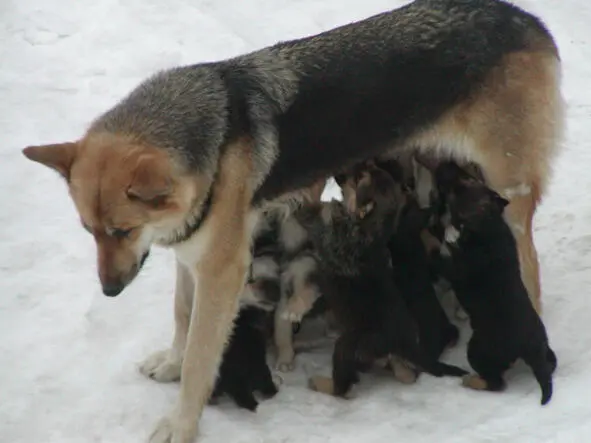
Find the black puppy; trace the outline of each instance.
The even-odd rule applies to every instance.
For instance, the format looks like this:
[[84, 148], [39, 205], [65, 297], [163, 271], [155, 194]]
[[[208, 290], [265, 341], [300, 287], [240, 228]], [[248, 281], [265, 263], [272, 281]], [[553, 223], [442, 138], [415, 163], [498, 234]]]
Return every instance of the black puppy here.
[[[450, 322], [438, 299], [434, 289], [431, 265], [427, 252], [423, 245], [422, 236], [426, 234], [432, 212], [432, 209], [421, 209], [416, 199], [411, 192], [405, 192], [401, 197], [404, 201], [399, 204], [394, 233], [387, 244], [391, 254], [394, 281], [400, 290], [406, 304], [417, 324], [419, 331], [420, 342], [430, 358], [437, 360], [446, 348], [455, 345], [459, 337], [459, 329]], [[396, 160], [390, 160], [377, 163], [379, 167], [387, 171], [397, 184], [403, 185], [403, 178], [402, 169]]]
[[348, 201], [349, 210], [355, 210], [352, 215], [341, 202], [335, 201], [308, 208], [303, 212], [296, 215], [302, 224], [306, 226], [330, 283], [323, 292], [338, 324], [341, 334], [335, 344], [333, 356], [332, 380], [319, 377], [310, 380], [310, 388], [338, 396], [345, 396], [352, 386], [359, 381], [359, 372], [367, 371], [378, 361], [391, 358], [395, 354], [434, 376], [450, 375], [461, 376], [467, 374], [463, 369], [442, 363], [430, 357], [420, 345], [417, 327], [400, 293], [393, 280], [390, 253], [386, 243], [392, 234], [400, 190], [387, 172], [375, 167], [370, 167], [353, 178], [356, 187], [355, 196]]
[[478, 390], [501, 391], [505, 386], [503, 375], [515, 360], [522, 358], [532, 369], [542, 391], [541, 405], [548, 403], [552, 395], [552, 376], [557, 364], [556, 356], [549, 346], [546, 330], [540, 318], [532, 306], [521, 278], [516, 243], [512, 233], [503, 216], [504, 207], [508, 204], [507, 200], [474, 179], [453, 162], [444, 162], [436, 170], [436, 183], [446, 202], [450, 222], [446, 228], [445, 242], [433, 256], [438, 268], [451, 283], [458, 299], [470, 317], [473, 334], [468, 345], [468, 361], [479, 376], [472, 375], [464, 378], [464, 385]]
[[265, 330], [268, 313], [260, 308], [249, 306], [241, 309], [235, 322], [234, 331], [225, 351], [217, 380], [211, 398], [215, 400], [224, 393], [228, 394], [238, 406], [254, 412], [259, 404], [252, 393], [258, 390], [266, 399], [275, 396], [278, 390], [273, 381], [266, 359], [266, 349]]

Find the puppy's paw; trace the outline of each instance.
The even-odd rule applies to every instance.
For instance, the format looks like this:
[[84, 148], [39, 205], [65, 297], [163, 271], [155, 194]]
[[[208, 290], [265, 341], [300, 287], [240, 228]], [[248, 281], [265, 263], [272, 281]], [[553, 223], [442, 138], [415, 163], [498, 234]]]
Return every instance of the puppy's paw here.
[[396, 379], [402, 383], [407, 384], [412, 384], [416, 382], [418, 377], [417, 372], [402, 360], [400, 359], [393, 360], [391, 362], [393, 372]]
[[191, 426], [185, 427], [179, 427], [176, 419], [167, 416], [161, 419], [152, 433], [149, 438], [148, 443], [195, 443], [197, 434], [197, 426], [192, 424]]
[[461, 306], [457, 305], [455, 309], [454, 315], [457, 320], [464, 322], [468, 320], [469, 318], [468, 314], [467, 314]]
[[450, 225], [446, 227], [444, 234], [445, 242], [451, 244], [452, 244], [456, 243], [460, 236], [460, 232], [452, 225]]
[[334, 383], [331, 377], [327, 377], [319, 376], [315, 376], [308, 379], [308, 388], [316, 392], [320, 392], [329, 395], [334, 395]]
[[477, 375], [473, 374], [469, 374], [462, 377], [462, 386], [475, 390], [487, 390], [487, 382], [483, 379]]
[[283, 361], [279, 359], [276, 363], [276, 369], [281, 372], [283, 373], [292, 372], [295, 368], [295, 364], [293, 360], [287, 361]]
[[293, 323], [300, 323], [305, 315], [310, 309], [310, 307], [302, 297], [294, 296], [289, 299], [285, 306], [281, 315], [283, 320], [287, 320]]
[[170, 350], [162, 350], [151, 355], [141, 364], [139, 369], [142, 374], [149, 378], [162, 383], [172, 382], [180, 380], [182, 360], [178, 358], [174, 358]]

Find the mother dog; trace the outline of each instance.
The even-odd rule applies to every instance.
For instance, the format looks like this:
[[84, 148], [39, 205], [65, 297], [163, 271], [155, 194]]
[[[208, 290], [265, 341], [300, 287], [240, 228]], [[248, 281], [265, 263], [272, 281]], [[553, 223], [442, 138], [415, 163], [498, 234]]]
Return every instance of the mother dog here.
[[538, 263], [532, 236], [532, 218], [548, 181], [550, 164], [558, 145], [563, 120], [558, 49], [541, 20], [501, 0], [417, 0], [406, 6], [307, 38], [285, 42], [233, 59], [171, 69], [152, 76], [106, 113], [98, 117], [78, 141], [24, 148], [25, 157], [55, 169], [65, 178], [83, 225], [96, 238], [100, 281], [105, 295], [116, 296], [134, 279], [153, 244], [173, 247], [177, 258], [177, 284], [175, 298], [176, 331], [171, 348], [149, 357], [141, 368], [146, 375], [163, 382], [181, 379], [180, 394], [175, 410], [158, 424], [149, 441], [156, 442], [191, 443], [196, 437], [199, 417], [209, 396], [225, 344], [230, 333], [250, 260], [249, 244], [259, 210], [267, 204], [294, 193], [358, 161], [410, 148], [478, 163], [490, 187], [511, 200], [506, 215], [517, 240], [524, 281], [535, 307], [540, 307]]

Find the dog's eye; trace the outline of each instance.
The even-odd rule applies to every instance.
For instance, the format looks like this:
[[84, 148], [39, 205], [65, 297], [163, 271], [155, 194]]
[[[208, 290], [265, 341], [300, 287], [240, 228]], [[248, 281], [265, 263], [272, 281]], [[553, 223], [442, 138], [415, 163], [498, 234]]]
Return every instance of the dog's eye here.
[[132, 230], [133, 229], [124, 229], [110, 228], [106, 228], [105, 231], [107, 235], [120, 239], [128, 237]]

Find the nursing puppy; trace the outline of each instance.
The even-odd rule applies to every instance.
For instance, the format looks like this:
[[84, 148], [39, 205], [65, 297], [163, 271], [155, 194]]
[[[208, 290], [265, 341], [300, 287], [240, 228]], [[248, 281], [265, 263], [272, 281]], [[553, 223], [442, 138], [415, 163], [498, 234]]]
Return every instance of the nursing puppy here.
[[266, 361], [266, 319], [269, 314], [264, 310], [254, 307], [246, 307], [241, 309], [235, 322], [235, 327], [223, 357], [218, 376], [212, 395], [213, 401], [225, 393], [230, 396], [239, 407], [255, 412], [257, 408], [258, 403], [253, 393], [258, 392], [266, 398], [270, 398], [276, 395], [278, 390], [272, 379], [271, 373]]
[[545, 405], [550, 401], [552, 394], [552, 376], [557, 364], [556, 356], [549, 346], [546, 330], [540, 318], [531, 304], [521, 278], [515, 241], [502, 213], [509, 202], [467, 174], [453, 162], [443, 162], [438, 168], [436, 174], [437, 184], [446, 201], [450, 221], [445, 233], [445, 241], [440, 250], [434, 250], [433, 255], [436, 265], [451, 283], [458, 299], [470, 317], [473, 334], [468, 345], [468, 361], [477, 374], [464, 377], [464, 385], [473, 389], [499, 391], [505, 388], [503, 373], [519, 358], [523, 359], [532, 369], [542, 391], [541, 404]]
[[337, 321], [341, 333], [335, 344], [333, 356], [332, 380], [317, 376], [310, 380], [310, 388], [338, 396], [345, 396], [353, 385], [359, 381], [359, 372], [367, 371], [379, 361], [387, 360], [396, 355], [436, 376], [450, 375], [459, 376], [466, 374], [465, 370], [431, 359], [420, 345], [417, 327], [392, 278], [392, 268], [387, 242], [392, 234], [398, 203], [396, 184], [386, 171], [376, 168], [362, 170], [356, 181], [355, 211], [352, 215], [341, 202], [333, 201], [294, 214], [302, 224], [307, 227], [329, 282], [324, 296]]
[[[394, 281], [401, 293], [408, 308], [416, 322], [419, 330], [420, 342], [430, 358], [437, 360], [446, 348], [455, 345], [459, 337], [459, 329], [450, 322], [437, 297], [432, 280], [431, 264], [427, 253], [423, 245], [422, 236], [426, 234], [432, 214], [431, 208], [421, 209], [417, 200], [411, 191], [400, 192], [398, 211], [396, 215], [394, 232], [388, 243], [388, 247], [391, 255]], [[381, 168], [387, 171], [402, 190], [403, 184], [403, 178], [401, 166], [395, 161], [377, 163]]]
[[283, 42], [231, 59], [172, 68], [147, 79], [111, 109], [94, 120], [81, 138], [70, 142], [25, 148], [24, 155], [59, 172], [65, 179], [82, 223], [96, 240], [99, 275], [104, 294], [116, 297], [136, 277], [152, 245], [174, 248], [177, 260], [177, 288], [175, 292], [175, 334], [170, 348], [155, 353], [144, 362], [142, 372], [160, 383], [181, 378], [179, 401], [151, 435], [151, 443], [192, 443], [197, 435], [199, 418], [209, 397], [238, 306], [249, 265], [250, 242], [257, 209], [358, 162], [413, 146], [433, 154], [477, 160], [490, 186], [513, 200], [506, 214], [516, 238], [524, 281], [534, 304], [540, 306], [537, 257], [532, 238], [532, 217], [548, 182], [550, 166], [558, 146], [563, 123], [559, 54], [552, 37], [539, 18], [501, 0], [415, 0], [405, 6], [312, 36]]

